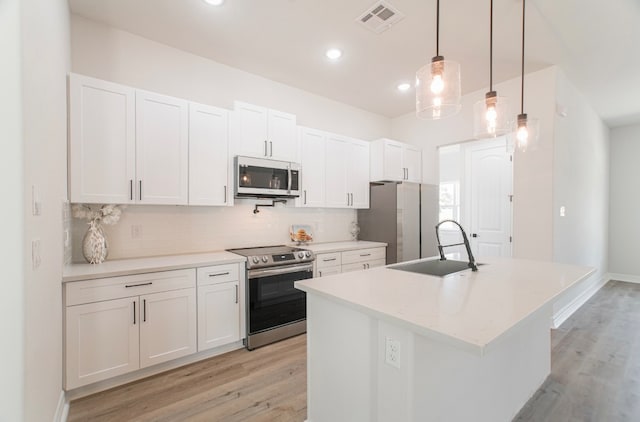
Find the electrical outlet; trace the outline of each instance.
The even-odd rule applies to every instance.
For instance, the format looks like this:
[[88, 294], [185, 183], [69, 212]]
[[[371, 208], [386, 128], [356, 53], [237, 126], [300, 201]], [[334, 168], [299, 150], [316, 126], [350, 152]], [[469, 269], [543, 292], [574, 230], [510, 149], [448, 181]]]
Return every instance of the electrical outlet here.
[[140, 225], [132, 225], [131, 228], [131, 238], [133, 239], [137, 239], [142, 238], [142, 226]]
[[32, 269], [34, 270], [38, 268], [40, 266], [41, 262], [41, 243], [40, 239], [35, 239], [33, 240], [32, 241]]
[[561, 206], [560, 209], [560, 217], [565, 217], [566, 213], [566, 209], [565, 206]]
[[36, 186], [32, 184], [32, 215], [35, 216], [40, 216], [42, 211], [42, 204], [40, 200], [38, 191]]
[[400, 360], [401, 346], [400, 341], [387, 337], [385, 347], [385, 362], [388, 364], [397, 368], [400, 368]]

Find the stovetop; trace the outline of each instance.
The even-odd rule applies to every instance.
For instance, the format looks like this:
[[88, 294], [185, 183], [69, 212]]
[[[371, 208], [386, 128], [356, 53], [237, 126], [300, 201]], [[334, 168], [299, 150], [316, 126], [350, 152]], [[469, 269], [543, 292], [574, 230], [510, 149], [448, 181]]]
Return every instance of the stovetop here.
[[228, 249], [227, 251], [243, 256], [247, 257], [247, 269], [251, 269], [269, 267], [299, 263], [312, 262], [315, 258], [314, 253], [306, 249], [282, 245], [271, 246], [248, 248], [244, 248]]

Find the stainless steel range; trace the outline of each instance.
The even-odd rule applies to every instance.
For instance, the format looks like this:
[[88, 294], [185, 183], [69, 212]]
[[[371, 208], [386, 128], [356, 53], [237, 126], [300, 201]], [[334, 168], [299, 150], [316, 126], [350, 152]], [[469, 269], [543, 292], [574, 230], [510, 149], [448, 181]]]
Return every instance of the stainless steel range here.
[[247, 334], [246, 347], [250, 350], [289, 337], [306, 332], [306, 297], [304, 292], [294, 288], [295, 281], [312, 278], [313, 274], [313, 261], [315, 257], [311, 251], [299, 248], [280, 245], [266, 247], [231, 249], [227, 251], [247, 257]]

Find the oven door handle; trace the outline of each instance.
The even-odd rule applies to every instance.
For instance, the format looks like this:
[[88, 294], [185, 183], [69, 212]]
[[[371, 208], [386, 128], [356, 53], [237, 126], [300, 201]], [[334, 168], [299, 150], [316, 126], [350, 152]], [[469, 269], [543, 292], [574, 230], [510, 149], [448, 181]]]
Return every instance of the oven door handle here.
[[279, 268], [257, 269], [248, 271], [248, 279], [257, 278], [263, 276], [278, 275], [290, 273], [302, 272], [307, 271], [313, 271], [313, 264], [308, 264], [304, 265], [288, 266]]

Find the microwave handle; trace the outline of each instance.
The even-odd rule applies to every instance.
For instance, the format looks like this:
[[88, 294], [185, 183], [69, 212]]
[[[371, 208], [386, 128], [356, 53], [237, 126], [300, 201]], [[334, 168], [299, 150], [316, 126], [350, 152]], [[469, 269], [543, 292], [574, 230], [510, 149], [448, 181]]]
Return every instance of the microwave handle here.
[[288, 166], [287, 170], [288, 172], [288, 184], [287, 189], [289, 194], [291, 192], [292, 176], [291, 166]]

